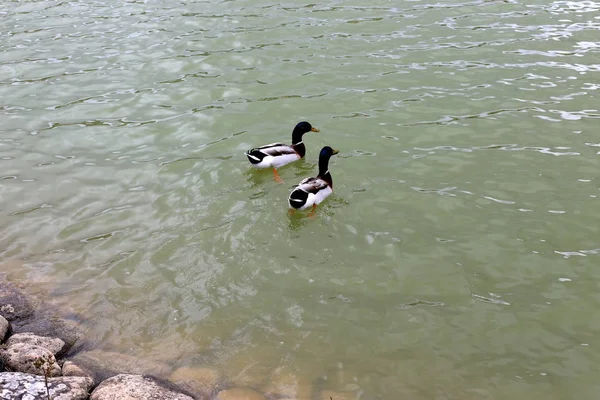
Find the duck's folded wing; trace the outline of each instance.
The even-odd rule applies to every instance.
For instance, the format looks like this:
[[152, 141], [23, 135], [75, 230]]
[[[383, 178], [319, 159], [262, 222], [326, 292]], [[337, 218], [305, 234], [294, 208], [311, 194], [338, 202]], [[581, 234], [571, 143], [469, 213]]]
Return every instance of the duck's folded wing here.
[[297, 188], [307, 193], [315, 194], [329, 186], [328, 183], [322, 179], [318, 178], [311, 177], [305, 179], [301, 181]]
[[285, 155], [293, 154], [297, 154], [295, 150], [290, 146], [285, 144], [279, 143], [274, 143], [266, 145], [260, 147], [249, 150], [247, 153], [252, 154], [256, 152], [266, 155], [274, 157]]

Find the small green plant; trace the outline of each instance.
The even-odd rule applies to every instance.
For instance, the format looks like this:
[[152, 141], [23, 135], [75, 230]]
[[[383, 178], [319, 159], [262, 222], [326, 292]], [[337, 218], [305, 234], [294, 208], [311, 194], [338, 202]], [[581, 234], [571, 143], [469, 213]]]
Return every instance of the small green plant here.
[[48, 382], [48, 378], [50, 375], [54, 362], [50, 357], [51, 356], [45, 355], [47, 356], [42, 356], [37, 359], [33, 364], [36, 368], [42, 368], [44, 374], [44, 378], [45, 386], [46, 390], [47, 400], [52, 400], [52, 397], [50, 396]]

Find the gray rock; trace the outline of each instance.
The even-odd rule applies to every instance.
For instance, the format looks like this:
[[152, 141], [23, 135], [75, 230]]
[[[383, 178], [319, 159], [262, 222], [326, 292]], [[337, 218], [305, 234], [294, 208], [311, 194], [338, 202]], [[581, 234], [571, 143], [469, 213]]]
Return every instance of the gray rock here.
[[171, 390], [159, 385], [155, 380], [146, 376], [121, 374], [103, 381], [92, 393], [89, 400], [145, 400], [149, 399], [172, 400], [193, 400], [193, 398], [187, 395]]
[[[45, 377], [17, 372], [5, 372], [0, 374], [0, 399], [15, 399], [44, 400], [48, 400], [44, 378]], [[59, 377], [48, 379], [48, 389], [50, 397], [54, 400], [86, 400], [92, 387], [92, 382], [90, 378], [78, 377]]]
[[9, 323], [4, 317], [0, 315], [0, 342], [3, 342], [6, 335], [9, 329]]
[[64, 341], [58, 338], [54, 338], [42, 336], [39, 336], [29, 332], [24, 333], [19, 333], [12, 335], [8, 340], [6, 345], [10, 346], [17, 343], [22, 343], [30, 345], [34, 345], [45, 348], [53, 353], [55, 356], [62, 350], [65, 345]]
[[0, 356], [9, 370], [40, 375], [46, 374], [51, 377], [60, 376], [61, 371], [52, 352], [42, 347], [23, 343], [16, 343], [3, 350], [0, 351]]
[[8, 282], [0, 282], [0, 315], [9, 321], [15, 321], [25, 319], [30, 317], [33, 315], [34, 309], [30, 299], [20, 290], [13, 284]]

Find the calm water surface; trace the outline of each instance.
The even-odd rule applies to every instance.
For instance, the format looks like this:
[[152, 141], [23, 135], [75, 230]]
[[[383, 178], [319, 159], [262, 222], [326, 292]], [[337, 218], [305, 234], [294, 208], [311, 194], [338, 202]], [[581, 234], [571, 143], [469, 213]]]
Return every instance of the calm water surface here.
[[[216, 365], [235, 377], [250, 373], [248, 384], [258, 388], [274, 369], [284, 365], [318, 389], [351, 390], [361, 399], [592, 399], [600, 395], [599, 186], [600, 3], [593, 1], [337, 1], [112, 1], [5, 1], [0, 12], [0, 259], [10, 280], [47, 282], [49, 294], [87, 316], [88, 338], [96, 346], [180, 365]], [[341, 149], [330, 165], [337, 191], [318, 211], [315, 219], [287, 215], [286, 198], [293, 184], [316, 171], [317, 152], [325, 144]], [[269, 172], [251, 171], [242, 152], [255, 145], [290, 139], [293, 126], [300, 120], [310, 120], [322, 133], [306, 135], [307, 159], [279, 170], [285, 184], [277, 185]]]

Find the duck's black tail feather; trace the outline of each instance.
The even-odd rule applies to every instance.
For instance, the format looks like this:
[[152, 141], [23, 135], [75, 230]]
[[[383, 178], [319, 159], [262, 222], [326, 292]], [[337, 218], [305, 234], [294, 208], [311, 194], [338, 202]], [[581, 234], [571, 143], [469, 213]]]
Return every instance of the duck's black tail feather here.
[[308, 198], [308, 193], [302, 190], [298, 189], [295, 189], [290, 195], [288, 201], [290, 206], [296, 209], [298, 209], [305, 205]]
[[251, 149], [245, 153], [249, 161], [253, 164], [257, 164], [261, 162], [263, 160], [266, 155], [258, 150], [256, 149]]

